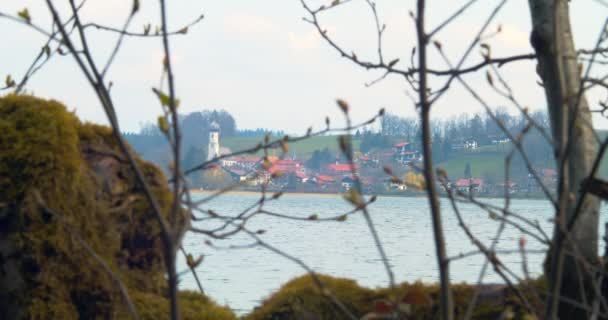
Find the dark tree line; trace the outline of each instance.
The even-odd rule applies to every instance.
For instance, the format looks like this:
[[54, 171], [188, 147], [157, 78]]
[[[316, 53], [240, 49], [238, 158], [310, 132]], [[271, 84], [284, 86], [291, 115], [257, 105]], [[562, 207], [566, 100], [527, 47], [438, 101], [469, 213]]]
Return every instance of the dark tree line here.
[[375, 133], [368, 131], [364, 131], [360, 136], [361, 141], [360, 144], [360, 152], [366, 153], [374, 149], [381, 148], [389, 148], [392, 146], [392, 142], [390, 136], [379, 133]]
[[386, 113], [383, 117], [381, 121], [381, 131], [383, 135], [390, 136], [401, 136], [412, 140], [418, 135], [420, 130], [419, 123], [415, 118], [401, 117], [390, 113]]
[[[486, 114], [462, 114], [462, 115], [443, 120], [435, 120], [431, 122], [433, 136], [454, 141], [472, 138], [476, 139], [481, 144], [490, 144], [493, 140], [506, 138], [506, 136], [497, 123]], [[382, 135], [400, 137], [408, 141], [418, 141], [421, 135], [419, 121], [414, 118], [402, 117], [388, 113], [383, 116], [381, 123], [381, 131]], [[511, 115], [504, 107], [500, 107], [495, 110], [496, 117], [512, 134], [516, 135], [525, 127], [528, 122], [527, 117], [523, 115]], [[544, 129], [548, 131], [549, 125], [548, 116], [546, 112], [536, 111], [528, 114], [530, 117]]]
[[263, 128], [257, 128], [255, 129], [244, 129], [238, 130], [237, 134], [238, 136], [249, 137], [258, 137], [267, 135], [267, 134], [271, 136], [284, 136], [285, 134], [286, 133], [282, 130], [275, 130]]

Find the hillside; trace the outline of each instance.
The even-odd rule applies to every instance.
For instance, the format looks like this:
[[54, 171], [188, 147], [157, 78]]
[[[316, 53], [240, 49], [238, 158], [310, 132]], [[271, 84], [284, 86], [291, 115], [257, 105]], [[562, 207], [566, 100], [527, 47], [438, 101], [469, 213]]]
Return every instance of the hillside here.
[[473, 177], [482, 177], [488, 173], [493, 173], [497, 179], [504, 179], [505, 153], [493, 152], [480, 152], [478, 153], [474, 153], [462, 154], [459, 156], [454, 157], [449, 160], [436, 164], [436, 166], [445, 169], [450, 177], [462, 177], [467, 163], [471, 165], [471, 173]]
[[[308, 139], [290, 144], [290, 156], [294, 155], [299, 159], [309, 159], [314, 151], [326, 148], [333, 152], [339, 152], [338, 140], [338, 136], [319, 136], [317, 137], [312, 137]], [[220, 143], [222, 147], [227, 147], [233, 152], [253, 147], [259, 143], [264, 141], [264, 136], [244, 137], [235, 136], [237, 137], [222, 138]], [[359, 140], [353, 140], [353, 149], [358, 151], [360, 142]], [[279, 139], [280, 137], [275, 136], [271, 139]], [[263, 152], [258, 152], [257, 155], [263, 154]]]
[[[462, 152], [452, 155], [449, 160], [438, 163], [435, 166], [445, 169], [450, 177], [462, 177], [466, 165], [470, 163], [472, 176], [477, 177], [490, 177], [498, 181], [504, 179], [505, 171], [505, 160], [512, 147], [510, 144], [506, 144], [500, 148], [493, 146], [483, 146], [474, 151]], [[515, 157], [513, 161], [510, 173], [512, 177], [526, 175], [527, 171], [521, 158]], [[605, 155], [602, 160], [599, 172], [599, 177], [608, 178], [608, 156]], [[551, 168], [556, 166], [552, 163], [548, 163], [542, 167]], [[608, 135], [608, 131], [600, 131], [600, 137]]]

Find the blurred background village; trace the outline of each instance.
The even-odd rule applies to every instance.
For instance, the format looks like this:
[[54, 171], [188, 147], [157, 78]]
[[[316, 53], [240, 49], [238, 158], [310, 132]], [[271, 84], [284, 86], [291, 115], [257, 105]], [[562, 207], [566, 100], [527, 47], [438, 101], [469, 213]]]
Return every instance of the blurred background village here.
[[[258, 191], [261, 185], [267, 185], [268, 191], [324, 193], [338, 193], [348, 191], [357, 180], [361, 184], [365, 193], [417, 195], [424, 184], [424, 180], [418, 169], [422, 161], [419, 125], [415, 119], [386, 114], [376, 123], [362, 128], [353, 133], [354, 163], [349, 163], [338, 149], [337, 136], [328, 135], [313, 137], [289, 146], [289, 151], [280, 158], [281, 149], [266, 155], [260, 152], [231, 157], [221, 157], [233, 151], [252, 147], [266, 138], [279, 139], [288, 133], [284, 131], [264, 128], [239, 130], [233, 116], [224, 110], [189, 113], [181, 118], [185, 149], [182, 166], [188, 169], [206, 160], [221, 158], [205, 170], [189, 177], [191, 189], [214, 190], [225, 188], [238, 183], [237, 190]], [[506, 191], [513, 196], [531, 197], [542, 196], [540, 188], [519, 157], [515, 156], [509, 166], [509, 178], [505, 180], [505, 157], [512, 149], [512, 144], [495, 122], [482, 115], [462, 115], [462, 116], [434, 122], [432, 145], [435, 165], [445, 170], [449, 178], [448, 187], [487, 196], [504, 196]], [[546, 114], [537, 112], [529, 115], [543, 127], [532, 128], [523, 141], [523, 146], [537, 174], [553, 192], [556, 184], [555, 164], [547, 138], [548, 119]], [[139, 132], [124, 134], [138, 153], [166, 170], [169, 166], [169, 146], [155, 124], [144, 124]], [[496, 114], [512, 133], [520, 132], [527, 122], [524, 115], [514, 116], [499, 108]], [[388, 167], [393, 177], [386, 173]], [[443, 184], [439, 189], [445, 191]]]

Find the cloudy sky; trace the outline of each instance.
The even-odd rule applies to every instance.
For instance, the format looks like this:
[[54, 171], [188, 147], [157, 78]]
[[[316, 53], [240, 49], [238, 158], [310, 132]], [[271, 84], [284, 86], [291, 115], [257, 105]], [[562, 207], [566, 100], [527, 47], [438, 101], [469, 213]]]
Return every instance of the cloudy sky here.
[[[190, 29], [188, 35], [174, 37], [171, 45], [176, 76], [177, 93], [180, 99], [182, 112], [216, 108], [226, 110], [234, 115], [240, 128], [265, 127], [284, 130], [291, 133], [302, 132], [309, 126], [322, 127], [326, 114], [340, 122], [340, 115], [333, 101], [339, 97], [350, 101], [355, 119], [365, 120], [383, 106], [390, 112], [405, 116], [415, 116], [416, 112], [405, 91], [410, 88], [401, 78], [393, 77], [367, 89], [364, 84], [378, 77], [379, 73], [363, 70], [342, 58], [319, 37], [312, 26], [302, 20], [306, 13], [298, 0], [260, 0], [186, 1], [169, 1], [169, 25], [174, 30], [204, 14], [206, 19]], [[162, 49], [160, 38], [126, 40], [108, 76], [115, 85], [112, 89], [123, 131], [136, 131], [143, 122], [155, 121], [161, 110], [150, 88], [158, 85], [161, 71]], [[27, 89], [37, 95], [61, 100], [82, 118], [92, 122], [105, 123], [105, 116], [91, 89], [71, 57], [56, 57], [31, 80]], [[349, 52], [354, 51], [362, 59], [376, 60], [376, 36], [373, 17], [364, 0], [356, 0], [322, 16], [322, 23], [332, 37]], [[415, 30], [408, 12], [414, 9], [415, 1], [377, 0], [380, 19], [387, 25], [383, 48], [387, 59], [400, 58], [399, 67], [409, 67], [409, 55], [415, 43]], [[485, 41], [492, 45], [492, 53], [495, 57], [533, 52], [527, 41], [531, 23], [526, 0], [509, 0], [489, 29], [496, 30], [500, 24], [503, 32]], [[28, 27], [0, 18], [0, 26], [5, 39], [0, 55], [3, 73], [19, 79], [43, 45], [45, 38]], [[499, 0], [481, 0], [466, 14], [438, 34], [437, 38], [454, 61], [458, 60]], [[592, 47], [606, 16], [606, 7], [593, 0], [572, 1], [573, 28], [578, 47]], [[533, 109], [545, 108], [542, 90], [538, 85], [533, 62], [519, 62], [502, 68], [504, 76], [508, 79], [521, 103]], [[129, 11], [132, 3], [124, 0], [88, 0], [83, 10], [83, 20], [119, 28]], [[481, 111], [480, 106], [456, 83], [453, 90], [433, 108], [433, 117], [447, 117]], [[8, 0], [0, 4], [0, 12], [13, 14], [27, 6], [34, 22], [48, 28], [51, 22], [48, 11], [42, 0]], [[430, 30], [467, 1], [459, 0], [429, 0], [427, 25]], [[88, 33], [95, 58], [103, 64], [117, 38], [115, 34], [89, 29]], [[158, 24], [158, 1], [141, 0], [142, 9], [132, 24], [132, 30], [141, 31], [145, 23]], [[484, 73], [466, 77], [493, 106], [508, 106], [508, 102], [496, 95], [487, 85]], [[434, 52], [430, 63], [435, 70], [445, 66]], [[592, 106], [605, 97], [598, 92], [591, 92], [590, 99]], [[480, 49], [476, 48], [468, 60], [470, 64], [480, 61]], [[598, 127], [608, 128], [608, 122], [599, 118], [594, 120]], [[309, 0], [314, 7], [331, 1]], [[430, 82], [433, 87], [440, 87], [441, 79]]]

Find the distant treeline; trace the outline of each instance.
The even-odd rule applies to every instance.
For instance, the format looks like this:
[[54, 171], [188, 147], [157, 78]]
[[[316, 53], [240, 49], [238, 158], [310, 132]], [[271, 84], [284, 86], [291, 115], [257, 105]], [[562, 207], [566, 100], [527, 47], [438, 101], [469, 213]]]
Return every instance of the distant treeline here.
[[285, 131], [281, 130], [274, 130], [262, 128], [259, 128], [255, 129], [246, 129], [238, 130], [237, 132], [237, 136], [250, 137], [258, 137], [267, 135], [267, 134], [271, 136], [283, 136], [285, 135]]
[[[462, 140], [472, 138], [476, 139], [482, 145], [488, 144], [500, 137], [505, 138], [506, 135], [497, 122], [488, 115], [484, 113], [482, 114], [462, 114], [459, 116], [441, 120], [433, 120], [431, 124], [434, 137], [446, 138], [447, 137], [451, 140]], [[381, 125], [381, 133], [386, 136], [399, 136], [411, 141], [419, 141], [421, 136], [420, 125], [416, 118], [401, 117], [391, 114], [387, 114], [382, 118]], [[528, 124], [528, 119], [524, 114], [512, 115], [507, 112], [505, 108], [497, 108], [494, 112], [496, 119], [513, 135], [519, 134], [524, 127]], [[529, 113], [529, 117], [535, 121], [539, 126], [548, 130], [549, 126], [549, 121], [548, 116], [545, 112], [537, 111]]]

